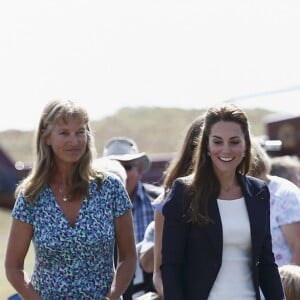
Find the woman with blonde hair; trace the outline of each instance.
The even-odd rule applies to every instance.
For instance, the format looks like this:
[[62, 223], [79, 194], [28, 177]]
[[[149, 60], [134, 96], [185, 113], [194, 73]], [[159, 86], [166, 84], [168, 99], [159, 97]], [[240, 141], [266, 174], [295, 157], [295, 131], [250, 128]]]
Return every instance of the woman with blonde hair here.
[[[131, 281], [135, 268], [136, 256], [131, 209], [132, 206], [124, 186], [119, 179], [95, 168], [93, 162], [95, 152], [94, 141], [90, 128], [87, 111], [75, 101], [55, 101], [47, 104], [41, 115], [36, 137], [36, 158], [31, 172], [19, 185], [16, 190], [16, 200], [12, 213], [12, 221], [7, 248], [5, 262], [7, 279], [23, 299], [105, 299], [118, 300]], [[24, 271], [24, 262], [31, 240], [35, 250], [35, 266], [30, 280]], [[113, 253], [115, 241], [118, 249], [118, 262], [115, 270], [113, 262]]]
[[250, 169], [248, 174], [262, 180], [267, 184], [270, 194], [270, 229], [272, 237], [272, 246], [276, 262], [278, 266], [289, 264], [295, 264], [300, 265], [300, 189], [292, 182], [283, 177], [272, 175], [270, 174], [271, 166], [271, 160], [264, 148], [260, 144], [257, 139], [252, 138], [252, 150], [253, 158]]

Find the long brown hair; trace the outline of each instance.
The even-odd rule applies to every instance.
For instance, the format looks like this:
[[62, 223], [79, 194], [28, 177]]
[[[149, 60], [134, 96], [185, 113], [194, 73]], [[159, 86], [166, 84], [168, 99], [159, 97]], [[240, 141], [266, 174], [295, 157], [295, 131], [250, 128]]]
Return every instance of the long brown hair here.
[[213, 169], [211, 159], [208, 153], [208, 141], [212, 126], [219, 121], [228, 121], [237, 123], [240, 125], [245, 138], [246, 146], [245, 156], [237, 168], [236, 173], [246, 174], [249, 170], [251, 159], [251, 149], [250, 130], [247, 116], [243, 110], [232, 104], [225, 104], [223, 105], [209, 108], [206, 113], [203, 127], [199, 138], [199, 142], [195, 154], [195, 160], [192, 179], [189, 188], [188, 186], [189, 195], [188, 199], [189, 217], [192, 222], [200, 224], [205, 224], [211, 221], [208, 216], [207, 209], [208, 201], [217, 198], [220, 192], [220, 183]]
[[165, 172], [165, 176], [163, 184], [166, 192], [168, 192], [174, 180], [179, 177], [184, 176], [191, 174], [193, 168], [194, 160], [194, 153], [196, 149], [198, 142], [199, 137], [204, 121], [204, 115], [200, 115], [189, 124], [186, 130], [186, 133], [182, 142], [175, 156], [172, 160]]

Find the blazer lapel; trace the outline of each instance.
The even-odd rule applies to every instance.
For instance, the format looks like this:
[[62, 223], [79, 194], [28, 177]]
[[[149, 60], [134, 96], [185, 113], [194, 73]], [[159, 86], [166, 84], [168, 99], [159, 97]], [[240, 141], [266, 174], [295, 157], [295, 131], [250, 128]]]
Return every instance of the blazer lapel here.
[[222, 257], [223, 242], [223, 238], [222, 227], [221, 219], [217, 202], [217, 200], [210, 200], [208, 204], [208, 214], [210, 218], [211, 218], [213, 222], [206, 226], [206, 230], [212, 244], [212, 245], [216, 252], [217, 256]]
[[256, 229], [258, 224], [260, 220], [256, 218], [256, 211], [255, 202], [252, 196], [246, 195], [245, 196], [245, 200], [249, 218], [250, 228], [251, 236], [252, 248], [253, 250], [254, 245], [257, 245], [256, 239], [259, 235], [260, 234]]
[[251, 234], [252, 250], [254, 254], [256, 248], [259, 244], [258, 240], [259, 241], [262, 234], [261, 229], [261, 222], [263, 222], [264, 218], [264, 216], [259, 214], [263, 213], [261, 212], [263, 211], [259, 209], [259, 205], [258, 201], [260, 201], [261, 196], [262, 196], [260, 192], [256, 194], [253, 194], [251, 187], [251, 183], [250, 183], [246, 180], [242, 180], [242, 184], [243, 192], [247, 209], [249, 218], [250, 228]]

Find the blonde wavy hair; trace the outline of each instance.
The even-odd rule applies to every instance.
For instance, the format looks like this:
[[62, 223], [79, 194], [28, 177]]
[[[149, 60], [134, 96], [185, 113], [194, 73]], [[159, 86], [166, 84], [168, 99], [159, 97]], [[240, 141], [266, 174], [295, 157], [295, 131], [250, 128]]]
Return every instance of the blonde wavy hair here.
[[47, 138], [51, 132], [55, 124], [59, 121], [67, 122], [71, 118], [76, 118], [82, 121], [86, 126], [87, 141], [86, 150], [84, 154], [78, 162], [74, 169], [71, 182], [72, 186], [72, 192], [88, 196], [88, 185], [91, 179], [97, 179], [100, 185], [103, 181], [104, 175], [93, 167], [92, 163], [96, 155], [96, 152], [94, 138], [90, 129], [88, 113], [79, 103], [69, 100], [53, 100], [47, 104], [42, 113], [39, 123], [35, 138], [35, 145], [36, 157], [31, 170], [27, 177], [17, 186], [15, 193], [16, 198], [21, 192], [25, 198], [32, 203], [33, 203], [47, 183], [48, 183], [50, 170], [53, 165], [53, 161], [54, 155], [51, 147], [47, 143]]

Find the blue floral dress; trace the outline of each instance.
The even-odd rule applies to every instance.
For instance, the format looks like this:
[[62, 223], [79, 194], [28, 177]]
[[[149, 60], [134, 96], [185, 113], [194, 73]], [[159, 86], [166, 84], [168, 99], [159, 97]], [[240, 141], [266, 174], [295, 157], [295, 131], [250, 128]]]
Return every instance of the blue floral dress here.
[[120, 216], [133, 207], [121, 182], [113, 177], [108, 176], [100, 188], [96, 181], [92, 181], [89, 186], [89, 199], [84, 199], [75, 224], [71, 226], [57, 202], [50, 186], [45, 187], [32, 206], [20, 195], [17, 199], [12, 212], [14, 218], [33, 225], [33, 241], [35, 252], [35, 264], [31, 280], [32, 285], [40, 294], [42, 299], [51, 300], [60, 299], [101, 299], [106, 296], [110, 288], [114, 274], [113, 256], [115, 236], [114, 222], [116, 217]]

